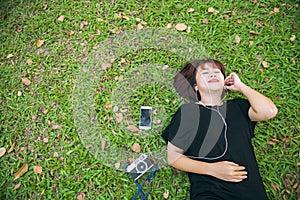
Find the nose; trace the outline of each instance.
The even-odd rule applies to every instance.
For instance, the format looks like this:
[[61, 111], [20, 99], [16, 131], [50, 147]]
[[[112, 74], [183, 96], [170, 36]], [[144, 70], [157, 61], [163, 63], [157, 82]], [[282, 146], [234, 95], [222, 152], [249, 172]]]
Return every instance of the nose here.
[[212, 73], [211, 72], [210, 77], [216, 77], [216, 74]]

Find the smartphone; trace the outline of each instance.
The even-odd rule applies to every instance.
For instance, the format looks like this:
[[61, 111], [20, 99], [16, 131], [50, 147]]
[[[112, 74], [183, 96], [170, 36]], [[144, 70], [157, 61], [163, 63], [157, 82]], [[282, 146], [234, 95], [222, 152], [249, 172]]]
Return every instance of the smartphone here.
[[147, 130], [151, 129], [152, 121], [152, 107], [150, 106], [141, 106], [140, 109], [140, 120], [139, 129], [143, 130]]

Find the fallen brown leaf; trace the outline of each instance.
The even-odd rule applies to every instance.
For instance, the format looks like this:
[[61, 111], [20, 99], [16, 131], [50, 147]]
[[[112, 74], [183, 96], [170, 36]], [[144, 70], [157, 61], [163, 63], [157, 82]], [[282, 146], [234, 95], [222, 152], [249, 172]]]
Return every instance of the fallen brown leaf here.
[[13, 150], [15, 146], [15, 143], [13, 143], [9, 150], [8, 149], [7, 153], [11, 153]]
[[296, 40], [296, 36], [295, 35], [291, 35], [290, 40], [291, 42], [292, 40], [292, 42]]
[[135, 142], [132, 146], [132, 150], [135, 152], [140, 153], [141, 151], [141, 149], [140, 144], [136, 143]]
[[259, 32], [251, 31], [250, 32], [252, 34], [257, 35], [261, 34]]
[[63, 22], [65, 18], [65, 16], [63, 15], [61, 16], [57, 19], [58, 21]]
[[280, 191], [280, 190], [279, 186], [272, 182], [271, 181], [271, 185], [275, 191]]
[[236, 21], [239, 25], [240, 23], [241, 25], [242, 21], [241, 19], [237, 19]]
[[60, 127], [60, 125], [53, 125], [52, 128], [54, 130], [58, 130]]
[[239, 44], [241, 40], [239, 36], [237, 34], [234, 38], [237, 44]]
[[42, 167], [40, 166], [34, 166], [34, 168], [33, 169], [35, 174], [41, 174], [42, 172]]
[[39, 47], [40, 47], [44, 44], [45, 40], [39, 40], [36, 42], [36, 46]]
[[269, 67], [267, 62], [265, 61], [263, 61], [262, 64], [264, 68], [268, 68]]
[[130, 125], [125, 129], [127, 130], [131, 132], [132, 132], [136, 133], [140, 131], [135, 125]]
[[21, 79], [23, 84], [27, 86], [31, 84], [31, 81], [27, 78], [23, 78]]
[[279, 12], [279, 8], [277, 8], [275, 7], [273, 11], [275, 12], [273, 13], [278, 13]]
[[119, 169], [121, 164], [118, 162], [116, 163], [115, 164], [115, 168], [118, 169]]
[[104, 140], [103, 139], [101, 143], [102, 147], [102, 150], [103, 152], [106, 146], [106, 141]]
[[203, 25], [204, 24], [208, 24], [209, 22], [210, 21], [206, 18], [202, 20]]
[[118, 123], [122, 122], [123, 118], [123, 114], [121, 113], [116, 113], [116, 119]]
[[101, 65], [101, 69], [103, 70], [107, 70], [106, 69], [111, 67], [113, 65], [110, 63], [105, 63]]
[[213, 14], [215, 11], [216, 10], [212, 7], [211, 7], [209, 8], [208, 9], [208, 13]]
[[21, 185], [21, 182], [17, 183], [14, 187], [13, 190], [17, 190]]
[[32, 59], [27, 59], [27, 61], [26, 61], [28, 65], [32, 65], [33, 62]]
[[168, 23], [166, 27], [168, 29], [172, 28], [172, 23]]
[[166, 200], [169, 196], [169, 191], [167, 189], [167, 191], [163, 193], [164, 200], [165, 198]]
[[190, 12], [194, 12], [194, 9], [192, 8], [188, 8], [187, 10], [188, 14]]
[[182, 23], [178, 23], [177, 25], [176, 23], [175, 29], [179, 31], [183, 31], [187, 29], [187, 26], [186, 25]]
[[22, 166], [13, 176], [15, 180], [22, 176], [24, 174], [28, 171], [28, 164], [23, 164]]
[[12, 54], [8, 54], [7, 57], [8, 59], [14, 57], [14, 55]]
[[86, 194], [82, 192], [77, 196], [76, 200], [84, 200], [85, 195]]
[[48, 143], [49, 141], [49, 140], [46, 136], [43, 140], [44, 143]]
[[1, 147], [0, 150], [0, 157], [2, 157], [6, 152], [6, 148], [5, 147]]

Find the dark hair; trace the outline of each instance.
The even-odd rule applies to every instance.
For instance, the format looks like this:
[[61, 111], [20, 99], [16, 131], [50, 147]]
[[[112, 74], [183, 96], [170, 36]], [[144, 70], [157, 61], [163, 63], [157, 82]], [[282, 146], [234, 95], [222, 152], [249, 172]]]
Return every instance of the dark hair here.
[[214, 67], [219, 69], [225, 78], [225, 69], [223, 64], [219, 61], [212, 59], [205, 59], [203, 60], [195, 60], [191, 62], [186, 63], [184, 67], [177, 73], [174, 79], [174, 87], [181, 97], [185, 98], [196, 99], [200, 100], [200, 94], [193, 89], [196, 85], [196, 78], [197, 68], [202, 67], [207, 63], [211, 63]]

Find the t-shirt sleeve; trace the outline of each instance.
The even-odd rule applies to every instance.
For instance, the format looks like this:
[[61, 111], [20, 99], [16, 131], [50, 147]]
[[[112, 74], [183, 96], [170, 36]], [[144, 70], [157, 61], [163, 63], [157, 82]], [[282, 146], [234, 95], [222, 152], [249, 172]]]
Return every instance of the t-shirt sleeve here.
[[251, 106], [249, 101], [247, 99], [237, 98], [239, 99], [235, 99], [235, 101], [238, 105], [241, 110], [247, 121], [249, 126], [250, 132], [251, 137], [254, 137], [254, 131], [256, 124], [256, 122], [255, 121], [251, 121], [250, 117], [249, 119], [249, 115], [248, 113]]
[[191, 104], [183, 104], [185, 105], [181, 106], [173, 116], [170, 123], [163, 132], [162, 136], [166, 142], [170, 142], [175, 146], [185, 151], [189, 148], [197, 134], [198, 127], [199, 125], [200, 115], [199, 108], [197, 105]]

